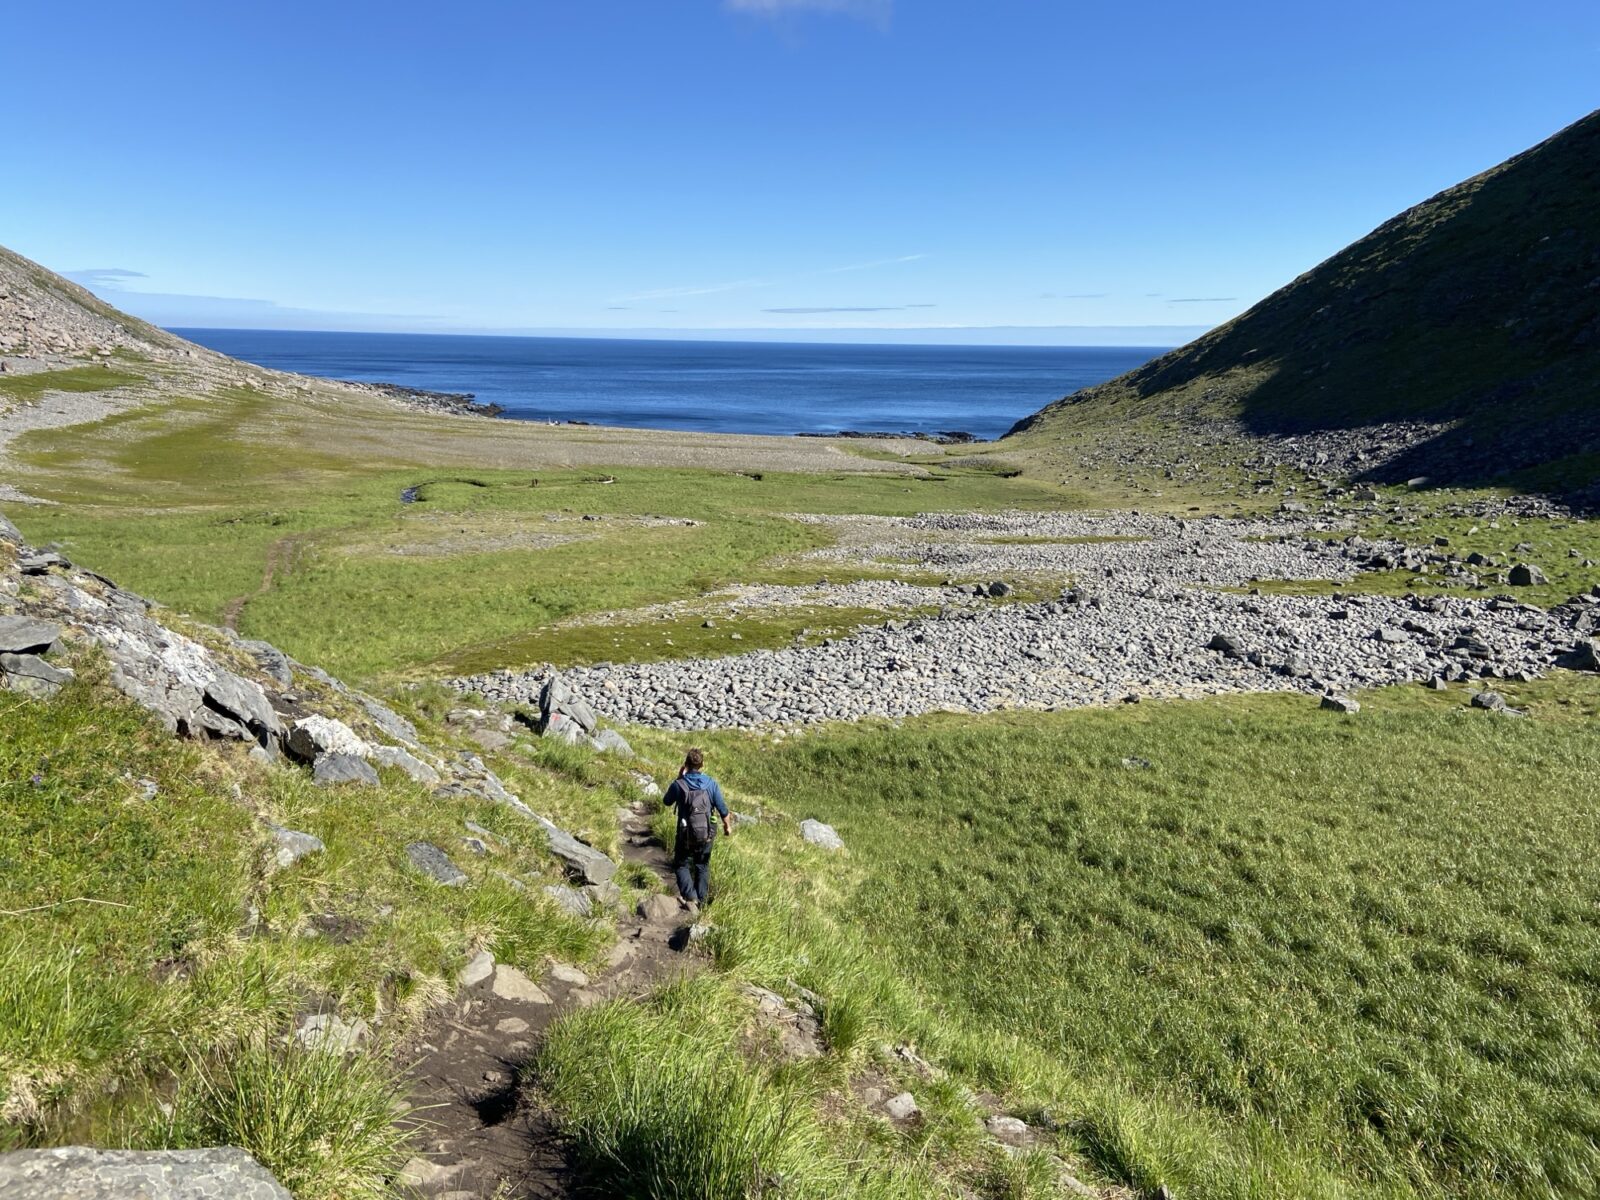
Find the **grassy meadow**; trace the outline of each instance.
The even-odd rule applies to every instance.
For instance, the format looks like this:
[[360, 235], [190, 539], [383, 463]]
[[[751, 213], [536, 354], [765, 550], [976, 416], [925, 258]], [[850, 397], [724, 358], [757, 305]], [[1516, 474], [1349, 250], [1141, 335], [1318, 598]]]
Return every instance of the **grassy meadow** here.
[[1318, 711], [1306, 698], [1252, 697], [1094, 712], [947, 718], [833, 729], [773, 744], [747, 737], [718, 738], [712, 760], [738, 806], [756, 795], [782, 796], [786, 813], [834, 822], [850, 847], [848, 867], [746, 841], [716, 909], [718, 959], [769, 984], [791, 976], [843, 1006], [852, 1025], [879, 1023], [970, 1078], [1051, 1116], [1079, 1152], [1109, 1178], [1178, 1195], [1582, 1196], [1600, 1187], [1600, 872], [1590, 851], [1600, 837], [1600, 686], [1562, 677], [1513, 690], [1534, 715], [1520, 720], [1466, 710], [1463, 693], [1377, 692], [1353, 720]]

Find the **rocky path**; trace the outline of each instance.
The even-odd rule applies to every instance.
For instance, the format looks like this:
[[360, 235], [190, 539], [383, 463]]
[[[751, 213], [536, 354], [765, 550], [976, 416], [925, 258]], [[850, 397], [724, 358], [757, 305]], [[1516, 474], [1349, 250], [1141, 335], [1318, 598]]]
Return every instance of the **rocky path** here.
[[[683, 953], [688, 941], [688, 926], [674, 896], [652, 895], [618, 922], [618, 939], [600, 971], [592, 975], [559, 963], [537, 981], [483, 953], [463, 971], [457, 996], [425, 1025], [401, 1055], [412, 1059], [410, 1104], [417, 1114], [419, 1154], [406, 1164], [401, 1180], [419, 1195], [460, 1200], [553, 1200], [574, 1194], [574, 1177], [565, 1147], [552, 1119], [520, 1091], [519, 1068], [533, 1058], [543, 1034], [566, 1012], [605, 1000], [642, 995], [677, 975], [698, 970], [699, 961]], [[650, 833], [648, 810], [634, 809], [623, 824], [625, 861], [643, 864], [666, 884], [671, 880], [668, 850]]]

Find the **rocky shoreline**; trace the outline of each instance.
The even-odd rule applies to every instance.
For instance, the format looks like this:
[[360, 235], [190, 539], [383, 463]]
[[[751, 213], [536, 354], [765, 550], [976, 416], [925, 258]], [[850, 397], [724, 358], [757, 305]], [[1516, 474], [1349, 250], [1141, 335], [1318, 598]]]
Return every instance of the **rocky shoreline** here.
[[505, 412], [503, 407], [490, 403], [478, 403], [474, 394], [441, 392], [390, 383], [347, 380], [333, 380], [342, 386], [397, 401], [411, 408], [427, 412], [488, 417], [498, 417]]

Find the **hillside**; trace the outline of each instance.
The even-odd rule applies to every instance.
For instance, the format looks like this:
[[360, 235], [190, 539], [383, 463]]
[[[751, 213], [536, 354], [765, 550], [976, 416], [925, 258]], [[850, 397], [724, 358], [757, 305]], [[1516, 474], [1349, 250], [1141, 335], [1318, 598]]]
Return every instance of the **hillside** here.
[[218, 357], [200, 347], [112, 307], [83, 288], [0, 245], [0, 353], [27, 356], [95, 354], [105, 356], [120, 351], [155, 357]]
[[1247, 433], [1274, 437], [1361, 430], [1392, 422], [1421, 422], [1430, 428], [1410, 430], [1407, 449], [1366, 472], [1374, 480], [1403, 480], [1424, 474], [1441, 483], [1485, 482], [1544, 467], [1522, 481], [1567, 489], [1593, 487], [1600, 468], [1600, 180], [1600, 112], [1595, 112], [1521, 155], [1414, 206], [1206, 336], [1106, 384], [1079, 391], [1019, 423], [1007, 438], [1058, 436], [1071, 429], [1143, 419], [1235, 419]]

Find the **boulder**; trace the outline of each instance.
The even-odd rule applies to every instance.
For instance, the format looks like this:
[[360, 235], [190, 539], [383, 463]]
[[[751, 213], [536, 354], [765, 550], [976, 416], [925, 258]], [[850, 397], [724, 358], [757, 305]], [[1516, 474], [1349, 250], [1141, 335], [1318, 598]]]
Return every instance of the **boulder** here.
[[56, 667], [36, 655], [0, 653], [0, 686], [41, 698], [52, 696], [75, 677], [72, 669]]
[[603, 729], [593, 738], [594, 748], [603, 753], [612, 753], [624, 758], [634, 758], [634, 752], [631, 746], [621, 734], [612, 729]]
[[552, 713], [549, 718], [542, 723], [542, 735], [573, 745], [583, 744], [587, 736], [579, 723], [573, 718], [563, 713]]
[[578, 695], [562, 675], [555, 673], [546, 680], [540, 692], [539, 701], [542, 726], [548, 728], [552, 716], [559, 715], [569, 717], [578, 724], [584, 734], [592, 736], [597, 732], [598, 723], [592, 708]]
[[1240, 659], [1244, 657], [1245, 652], [1240, 642], [1236, 639], [1228, 635], [1216, 633], [1207, 644], [1208, 649], [1219, 652], [1229, 659]]
[[679, 903], [674, 897], [660, 894], [651, 894], [641, 899], [636, 907], [637, 916], [647, 921], [661, 922], [675, 919], [681, 911]]
[[801, 822], [800, 831], [802, 838], [807, 843], [829, 851], [841, 851], [846, 847], [835, 829], [829, 825], [814, 819], [806, 819]]
[[310, 854], [324, 852], [325, 844], [313, 835], [268, 823], [268, 829], [276, 845], [276, 849], [272, 853], [273, 862], [280, 868], [288, 868]]
[[1507, 703], [1501, 694], [1491, 691], [1473, 693], [1469, 704], [1475, 708], [1496, 712], [1506, 711]]
[[411, 748], [415, 748], [419, 743], [417, 731], [412, 723], [375, 699], [369, 696], [358, 694], [358, 698], [369, 717], [381, 732]]
[[406, 845], [406, 852], [413, 865], [424, 874], [444, 886], [461, 886], [468, 882], [469, 877], [454, 864], [442, 850], [428, 842], [414, 842]]
[[156, 1151], [106, 1150], [77, 1146], [0, 1154], [0, 1195], [10, 1200], [220, 1200], [292, 1200], [291, 1194], [247, 1152], [233, 1147]]
[[62, 627], [55, 622], [23, 616], [0, 616], [0, 653], [23, 655], [39, 655], [49, 653], [61, 637]]
[[990, 598], [1002, 598], [1010, 594], [1013, 589], [1003, 581], [996, 580], [989, 583], [987, 587], [987, 593]]
[[377, 772], [368, 762], [351, 754], [339, 753], [328, 753], [317, 757], [313, 769], [313, 780], [320, 787], [330, 787], [348, 785], [377, 786], [380, 782]]
[[290, 754], [304, 762], [313, 763], [324, 754], [341, 754], [365, 759], [371, 755], [372, 747], [345, 724], [337, 720], [320, 715], [313, 715], [296, 721], [284, 742]]
[[1340, 694], [1330, 694], [1322, 697], [1320, 704], [1321, 709], [1343, 713], [1354, 714], [1360, 711], [1359, 703], [1351, 697]]
[[238, 643], [239, 647], [251, 656], [260, 668], [279, 688], [286, 689], [293, 687], [292, 659], [268, 642], [248, 639], [241, 639]]
[[18, 546], [23, 545], [23, 539], [21, 533], [13, 523], [2, 514], [0, 514], [0, 542]]
[[1518, 563], [1511, 567], [1507, 577], [1509, 583], [1513, 586], [1529, 586], [1542, 585], [1548, 583], [1548, 578], [1538, 566], [1525, 563]]
[[589, 884], [602, 884], [612, 879], [617, 869], [616, 863], [602, 852], [584, 843], [545, 818], [537, 817], [539, 823], [546, 833], [550, 851], [564, 863], [570, 875]]
[[1566, 669], [1589, 672], [1600, 672], [1600, 651], [1592, 639], [1581, 639], [1570, 650], [1556, 658], [1556, 665]]

